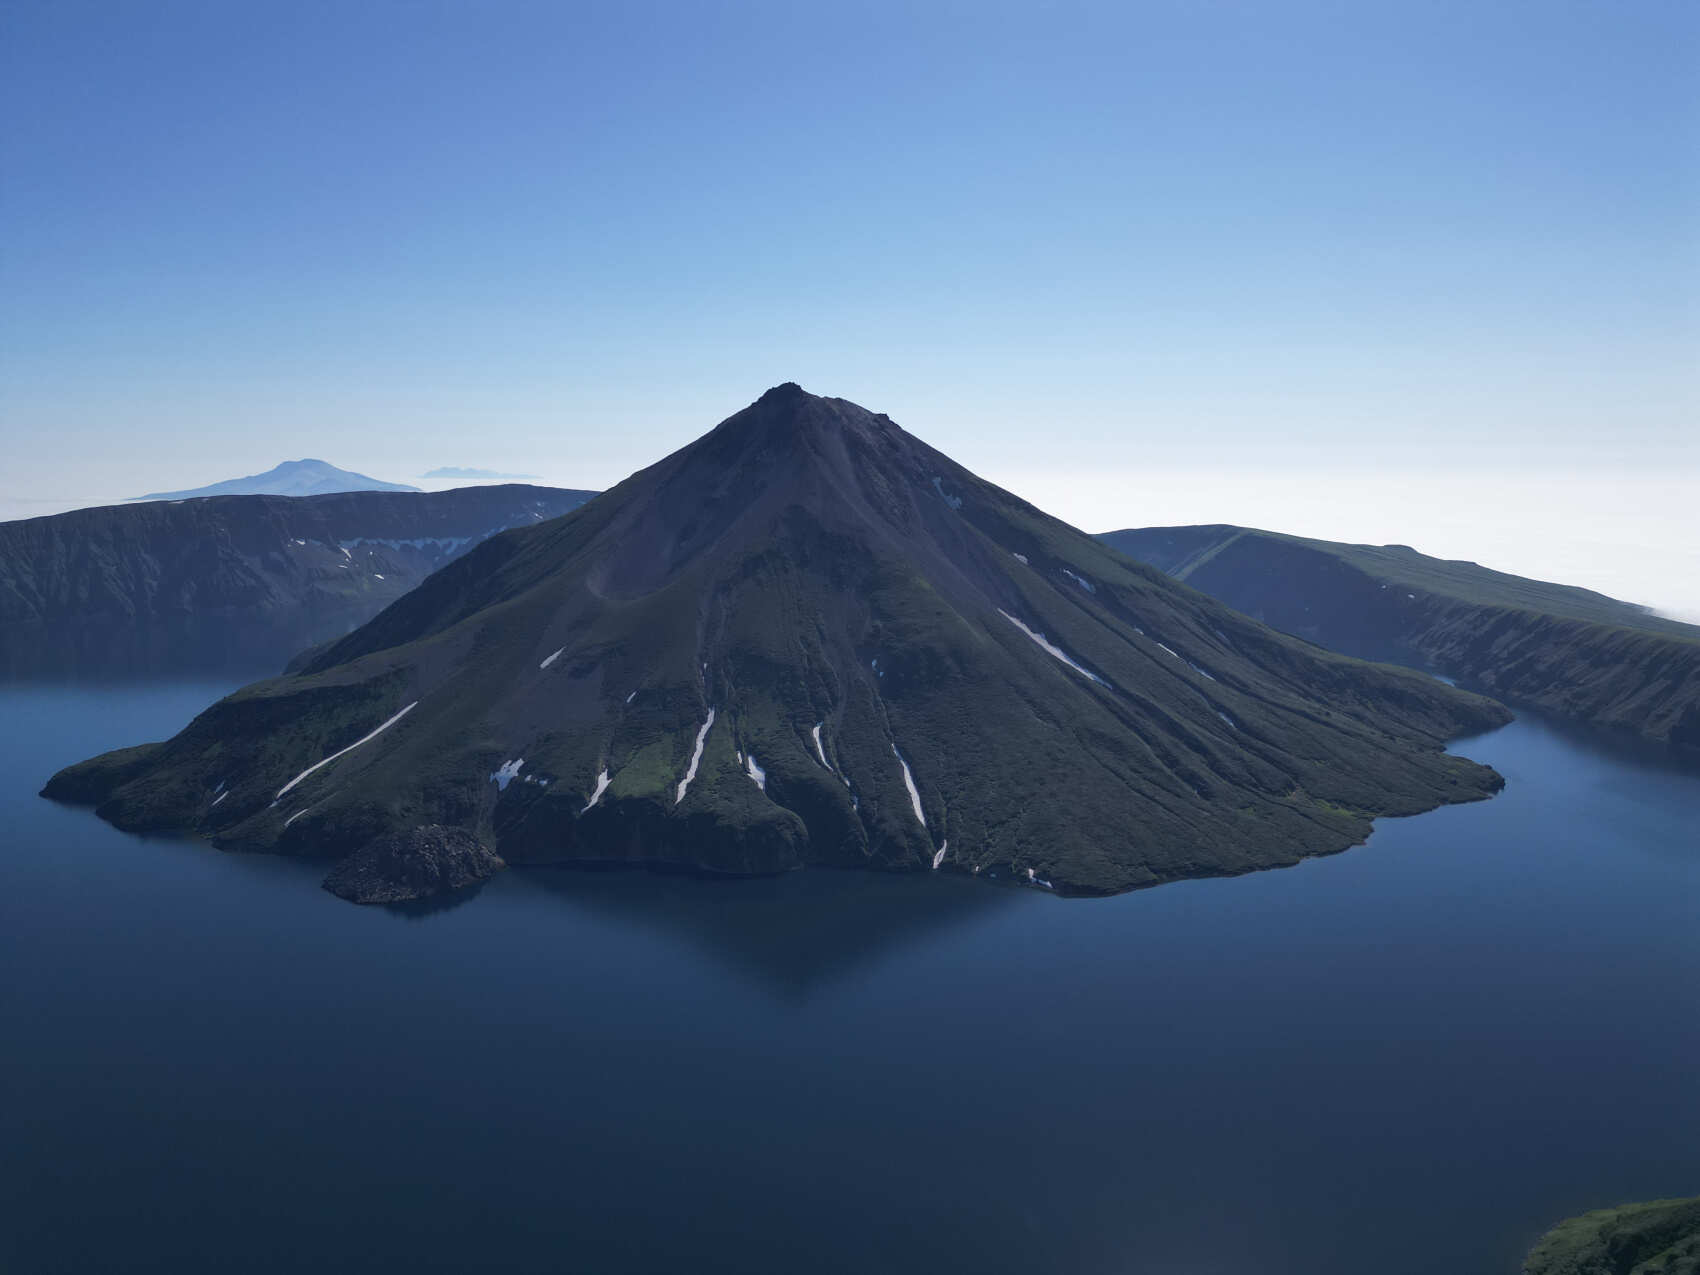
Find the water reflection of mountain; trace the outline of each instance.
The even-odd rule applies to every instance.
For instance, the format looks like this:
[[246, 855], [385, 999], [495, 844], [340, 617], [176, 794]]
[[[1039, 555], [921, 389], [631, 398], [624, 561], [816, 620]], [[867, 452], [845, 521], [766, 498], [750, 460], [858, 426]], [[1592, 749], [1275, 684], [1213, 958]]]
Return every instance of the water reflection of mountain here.
[[623, 869], [529, 868], [515, 870], [525, 888], [548, 893], [567, 906], [684, 941], [731, 971], [786, 999], [802, 1001], [814, 991], [914, 945], [1012, 906], [1070, 906], [1032, 892], [944, 875], [806, 869], [774, 877], [723, 879]]

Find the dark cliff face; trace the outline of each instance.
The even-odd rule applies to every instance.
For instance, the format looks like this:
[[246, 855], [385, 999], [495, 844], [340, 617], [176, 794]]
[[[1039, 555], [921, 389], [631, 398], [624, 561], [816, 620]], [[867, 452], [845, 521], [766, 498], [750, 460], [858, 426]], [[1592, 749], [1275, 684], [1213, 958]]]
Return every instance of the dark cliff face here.
[[1495, 696], [1596, 725], [1630, 731], [1686, 751], [1700, 749], [1700, 630], [1590, 591], [1510, 576], [1469, 563], [1436, 560], [1404, 547], [1335, 544], [1228, 526], [1141, 529], [1106, 533], [1101, 540], [1272, 626], [1344, 653], [1435, 670]]
[[969, 473], [883, 416], [783, 385], [704, 436], [567, 517], [490, 539], [287, 677], [255, 685], [216, 705], [155, 752], [102, 757], [56, 776], [47, 793], [95, 802], [120, 827], [189, 830], [237, 847], [342, 857], [394, 831], [430, 824], [472, 831], [507, 860], [667, 864], [725, 873], [775, 872], [808, 863], [959, 871], [1078, 892], [1104, 892], [1289, 863], [1362, 841], [1375, 814], [1407, 814], [1497, 791], [1498, 775], [1440, 750], [1444, 739], [1507, 721], [1503, 708], [1416, 674], [1341, 658], [1275, 633], [1117, 553]]
[[351, 493], [311, 497], [235, 496], [99, 508], [0, 524], [0, 675], [55, 674], [98, 676], [181, 670], [280, 668], [297, 650], [349, 632], [439, 568], [498, 531], [559, 516], [590, 498], [589, 492], [514, 485], [429, 493]]

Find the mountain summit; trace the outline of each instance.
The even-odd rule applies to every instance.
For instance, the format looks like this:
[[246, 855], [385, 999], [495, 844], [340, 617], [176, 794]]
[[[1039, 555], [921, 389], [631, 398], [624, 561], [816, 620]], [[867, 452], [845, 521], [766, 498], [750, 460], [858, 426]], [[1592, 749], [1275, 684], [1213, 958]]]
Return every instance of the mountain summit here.
[[361, 879], [433, 835], [460, 872], [475, 837], [493, 862], [624, 862], [751, 874], [814, 864], [957, 870], [1088, 894], [1286, 864], [1362, 842], [1373, 818], [1488, 796], [1503, 783], [1492, 770], [1442, 751], [1445, 740], [1507, 721], [1504, 708], [1416, 673], [1347, 659], [1279, 634], [1125, 557], [972, 474], [881, 415], [786, 384], [570, 515], [497, 536], [445, 568], [292, 675], [253, 685], [211, 707], [171, 741], [111, 753], [58, 774], [46, 795], [90, 802], [121, 828], [198, 832], [226, 846], [357, 859], [338, 879]]
[[133, 498], [137, 501], [189, 499], [225, 495], [272, 495], [293, 497], [363, 491], [418, 492], [416, 487], [377, 480], [361, 474], [341, 469], [322, 460], [309, 458], [295, 461], [287, 461], [262, 474], [227, 480], [195, 489], [151, 494]]

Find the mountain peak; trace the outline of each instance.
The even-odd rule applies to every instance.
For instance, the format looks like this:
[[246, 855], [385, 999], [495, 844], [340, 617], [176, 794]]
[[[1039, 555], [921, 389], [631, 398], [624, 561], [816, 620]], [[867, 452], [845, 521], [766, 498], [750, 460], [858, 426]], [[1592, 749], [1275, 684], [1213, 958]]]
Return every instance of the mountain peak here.
[[[715, 464], [738, 466], [765, 462], [786, 455], [823, 461], [841, 471], [846, 462], [845, 446], [855, 439], [861, 444], [854, 449], [866, 459], [870, 448], [887, 451], [904, 435], [887, 416], [877, 415], [846, 399], [813, 394], [791, 381], [770, 388], [745, 409], [724, 420], [716, 429], [675, 455], [694, 454]], [[730, 439], [746, 450], [734, 456], [725, 449]]]
[[197, 831], [227, 845], [322, 855], [359, 852], [376, 837], [431, 824], [463, 829], [508, 861], [647, 862], [742, 874], [814, 864], [956, 871], [1089, 894], [1286, 863], [1362, 841], [1372, 817], [1487, 796], [1502, 783], [1490, 770], [1441, 751], [1441, 740], [1504, 721], [1504, 710], [1415, 673], [1347, 661], [1278, 634], [1123, 557], [971, 473], [882, 416], [787, 382], [570, 516], [493, 537], [288, 676], [230, 696], [171, 742], [94, 761], [54, 781], [124, 827]]
[[789, 401], [816, 398], [795, 382], [786, 381], [769, 389], [758, 399], [756, 403], [774, 405]]
[[319, 495], [358, 491], [385, 491], [418, 492], [416, 487], [377, 480], [366, 475], [344, 470], [320, 459], [304, 458], [282, 462], [267, 472], [186, 490], [153, 493], [132, 499], [143, 501], [188, 499], [214, 496], [259, 494], [289, 496]]

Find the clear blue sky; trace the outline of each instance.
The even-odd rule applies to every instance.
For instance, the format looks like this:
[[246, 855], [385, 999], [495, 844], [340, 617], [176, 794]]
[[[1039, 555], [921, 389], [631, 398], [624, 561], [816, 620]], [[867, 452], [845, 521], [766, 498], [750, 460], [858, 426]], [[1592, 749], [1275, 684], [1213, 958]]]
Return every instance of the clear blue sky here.
[[[1700, 611], [1700, 584], [1649, 594], [1680, 562], [1643, 581], [1609, 564], [1678, 548], [1700, 582], [1700, 108], [1700, 4], [1665, 2], [956, 4], [44, 3], [10, 0], [0, 10], [0, 417], [6, 434], [0, 516], [212, 481], [309, 454], [400, 481], [447, 464], [536, 473], [566, 485], [603, 486], [684, 442], [782, 379], [881, 409], [968, 465], [1087, 527], [1224, 519], [1358, 539], [1394, 539], [1540, 574], [1539, 544], [1569, 535], [1575, 579], [1642, 599]], [[1478, 527], [1456, 508], [1466, 478], [1498, 509]]]

